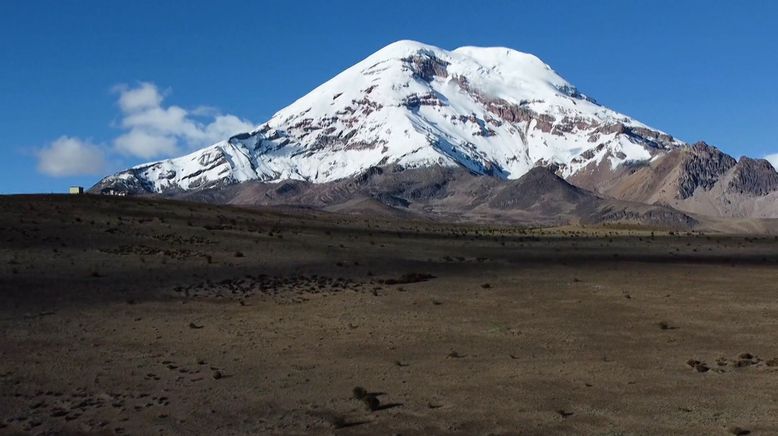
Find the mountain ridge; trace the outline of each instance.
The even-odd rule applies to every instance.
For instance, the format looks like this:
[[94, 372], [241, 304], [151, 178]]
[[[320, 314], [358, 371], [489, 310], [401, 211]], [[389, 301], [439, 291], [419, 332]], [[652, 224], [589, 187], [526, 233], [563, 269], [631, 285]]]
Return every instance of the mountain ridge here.
[[[604, 106], [572, 85], [536, 56], [506, 48], [461, 47], [450, 51], [406, 39], [386, 46], [307, 93], [250, 132], [237, 134], [223, 141], [181, 157], [139, 165], [100, 180], [91, 192], [177, 195], [247, 182], [279, 183], [288, 180], [325, 183], [354, 178], [376, 167], [426, 168], [433, 167], [461, 167], [471, 173], [508, 181], [518, 179], [536, 167], [547, 167], [568, 182], [613, 199], [671, 206], [687, 212], [702, 212], [725, 216], [747, 216], [751, 211], [762, 217], [778, 217], [778, 208], [763, 200], [778, 191], [775, 170], [767, 161], [750, 159], [741, 163], [717, 149], [702, 142], [691, 145]], [[713, 190], [725, 191], [738, 206], [714, 205]]]
[[385, 47], [316, 88], [277, 113], [254, 131], [238, 135], [186, 156], [137, 166], [123, 174], [145, 181], [144, 187], [151, 192], [198, 189], [222, 174], [207, 174], [221, 156], [229, 165], [229, 175], [235, 183], [252, 179], [266, 181], [294, 179], [324, 182], [352, 176], [370, 167], [390, 163], [413, 167], [438, 164], [449, 166], [460, 165], [478, 173], [517, 178], [539, 163], [564, 165], [566, 176], [593, 159], [618, 161], [649, 158], [654, 149], [667, 149], [683, 144], [666, 134], [597, 104], [595, 100], [583, 94], [535, 56], [509, 49], [464, 47], [450, 51], [411, 41], [401, 41]]

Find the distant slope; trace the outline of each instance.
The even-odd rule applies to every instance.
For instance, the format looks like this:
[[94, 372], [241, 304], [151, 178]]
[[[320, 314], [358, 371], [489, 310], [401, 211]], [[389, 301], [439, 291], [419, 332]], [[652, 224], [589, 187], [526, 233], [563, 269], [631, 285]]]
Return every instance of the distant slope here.
[[313, 208], [332, 211], [358, 213], [378, 213], [391, 215], [424, 217], [438, 220], [543, 225], [623, 223], [657, 227], [688, 229], [698, 223], [694, 218], [670, 208], [602, 198], [593, 193], [574, 186], [545, 168], [535, 168], [517, 180], [505, 180], [475, 175], [462, 169], [437, 167], [407, 170], [398, 167], [372, 168], [361, 177], [320, 184], [298, 181], [275, 183], [252, 182], [231, 186], [224, 189], [182, 194], [179, 198], [216, 203], [248, 205], [281, 205]]
[[767, 160], [743, 157], [738, 161], [718, 149], [703, 142], [699, 142], [688, 148], [680, 148], [659, 156], [653, 161], [621, 167], [618, 175], [599, 179], [596, 171], [582, 172], [570, 178], [571, 182], [614, 198], [652, 204], [662, 204], [691, 213], [732, 218], [778, 218], [778, 174]]

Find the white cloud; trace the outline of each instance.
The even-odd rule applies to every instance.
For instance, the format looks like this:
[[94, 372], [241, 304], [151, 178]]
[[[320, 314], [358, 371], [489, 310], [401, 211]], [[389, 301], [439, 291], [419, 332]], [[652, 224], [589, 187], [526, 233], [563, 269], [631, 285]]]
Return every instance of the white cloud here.
[[191, 110], [191, 114], [195, 116], [216, 116], [220, 114], [219, 110], [217, 108], [209, 106], [199, 106]]
[[206, 142], [210, 144], [220, 140], [226, 139], [236, 134], [250, 131], [254, 129], [255, 125], [245, 120], [241, 119], [236, 116], [227, 114], [229, 115], [219, 115], [214, 118], [213, 122], [205, 126], [204, 133]]
[[118, 102], [122, 111], [127, 112], [132, 112], [146, 108], [159, 106], [161, 104], [163, 97], [159, 92], [157, 88], [154, 84], [146, 82], [141, 82], [136, 88], [131, 89], [125, 84], [118, 85], [113, 89], [121, 95]]
[[123, 115], [119, 125], [128, 131], [114, 140], [115, 149], [123, 154], [148, 159], [159, 157], [168, 157], [179, 153], [181, 149], [188, 150], [203, 147], [228, 138], [232, 135], [252, 130], [255, 124], [236, 116], [219, 114], [213, 107], [201, 106], [190, 111], [175, 105], [163, 107], [164, 96], [153, 83], [143, 82], [133, 88], [126, 85], [119, 85], [114, 89], [120, 94], [118, 103]]
[[105, 154], [102, 148], [77, 138], [63, 136], [37, 152], [38, 162], [38, 169], [41, 173], [51, 176], [58, 177], [101, 174], [106, 168]]
[[116, 125], [123, 131], [111, 141], [112, 146], [100, 146], [79, 138], [63, 136], [37, 151], [38, 169], [41, 173], [56, 177], [83, 175], [101, 175], [106, 169], [107, 158], [113, 162], [122, 156], [147, 160], [174, 156], [224, 140], [235, 134], [250, 131], [256, 126], [252, 123], [231, 114], [222, 114], [215, 108], [208, 106], [200, 106], [190, 110], [175, 105], [163, 106], [164, 95], [154, 83], [142, 82], [133, 87], [124, 84], [115, 86], [113, 91], [119, 94], [117, 102], [122, 117]]
[[121, 154], [139, 157], [145, 159], [150, 159], [159, 155], [173, 155], [177, 153], [178, 149], [175, 138], [170, 136], [150, 134], [146, 131], [137, 129], [133, 129], [128, 132], [118, 137], [114, 141], [115, 149]]
[[768, 160], [777, 171], [778, 171], [778, 153], [774, 153], [776, 154], [771, 154], [764, 157], [764, 159]]

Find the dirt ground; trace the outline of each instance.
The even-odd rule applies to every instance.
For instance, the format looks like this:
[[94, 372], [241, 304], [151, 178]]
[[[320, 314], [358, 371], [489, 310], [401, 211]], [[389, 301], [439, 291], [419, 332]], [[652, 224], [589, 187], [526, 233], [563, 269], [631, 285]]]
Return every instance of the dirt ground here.
[[475, 227], [333, 215], [305, 211], [253, 210], [174, 202], [88, 196], [0, 196], [0, 433], [167, 434], [611, 434], [778, 434], [778, 237], [680, 234], [649, 230], [590, 228], [534, 229]]

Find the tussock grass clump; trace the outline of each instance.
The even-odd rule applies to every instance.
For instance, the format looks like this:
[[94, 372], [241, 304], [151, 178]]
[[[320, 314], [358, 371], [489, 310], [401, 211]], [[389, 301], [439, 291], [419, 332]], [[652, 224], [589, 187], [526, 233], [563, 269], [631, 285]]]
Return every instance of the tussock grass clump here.
[[349, 424], [345, 417], [337, 415], [338, 416], [331, 416], [327, 418], [327, 422], [328, 422], [336, 429], [340, 429], [345, 428], [349, 426]]
[[751, 434], [751, 431], [737, 426], [733, 426], [735, 427], [731, 427], [728, 429], [729, 433], [734, 434], [732, 435], [742, 436]]
[[363, 402], [369, 411], [375, 411], [381, 408], [379, 399], [377, 397], [378, 394], [368, 392], [364, 387], [358, 386], [352, 389], [352, 395], [355, 399]]
[[686, 362], [688, 366], [689, 366], [696, 370], [698, 372], [702, 373], [706, 372], [710, 369], [706, 363], [694, 359], [690, 359]]
[[368, 396], [363, 399], [363, 401], [367, 409], [371, 411], [375, 411], [379, 409], [380, 407], [380, 402], [377, 397], [373, 396]]
[[362, 400], [363, 399], [368, 395], [368, 393], [366, 389], [360, 386], [357, 386], [353, 388], [352, 393], [353, 397], [358, 400]]

